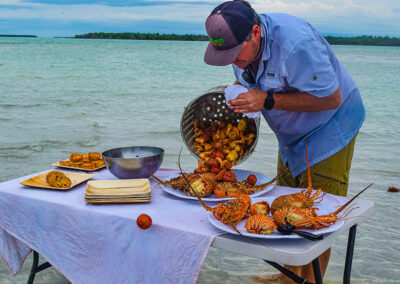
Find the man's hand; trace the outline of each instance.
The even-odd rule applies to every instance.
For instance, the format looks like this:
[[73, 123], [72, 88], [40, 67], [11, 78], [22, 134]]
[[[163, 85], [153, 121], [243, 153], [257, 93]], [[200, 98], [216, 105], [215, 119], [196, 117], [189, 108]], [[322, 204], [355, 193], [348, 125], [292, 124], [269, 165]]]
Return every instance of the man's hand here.
[[235, 99], [228, 102], [230, 104], [230, 108], [237, 112], [243, 113], [254, 112], [260, 111], [264, 109], [264, 102], [267, 96], [267, 93], [257, 89], [249, 89], [247, 93], [243, 93], [241, 94]]

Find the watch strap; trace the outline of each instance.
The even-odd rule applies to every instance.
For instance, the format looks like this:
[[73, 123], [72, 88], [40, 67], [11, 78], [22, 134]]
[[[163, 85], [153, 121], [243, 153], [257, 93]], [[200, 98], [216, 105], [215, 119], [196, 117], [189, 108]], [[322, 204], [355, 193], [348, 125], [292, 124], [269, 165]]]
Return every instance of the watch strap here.
[[271, 110], [274, 106], [274, 102], [273, 93], [272, 91], [268, 91], [267, 94], [267, 96], [264, 102], [264, 109], [267, 110]]

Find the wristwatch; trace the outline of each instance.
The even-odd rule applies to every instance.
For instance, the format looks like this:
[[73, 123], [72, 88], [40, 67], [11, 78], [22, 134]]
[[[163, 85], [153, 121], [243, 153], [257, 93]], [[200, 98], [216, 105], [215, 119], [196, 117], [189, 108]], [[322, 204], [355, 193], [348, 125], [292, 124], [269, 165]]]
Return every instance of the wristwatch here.
[[268, 91], [267, 94], [267, 96], [264, 102], [264, 108], [265, 110], [269, 110], [273, 109], [274, 105], [273, 91], [272, 93], [272, 91]]

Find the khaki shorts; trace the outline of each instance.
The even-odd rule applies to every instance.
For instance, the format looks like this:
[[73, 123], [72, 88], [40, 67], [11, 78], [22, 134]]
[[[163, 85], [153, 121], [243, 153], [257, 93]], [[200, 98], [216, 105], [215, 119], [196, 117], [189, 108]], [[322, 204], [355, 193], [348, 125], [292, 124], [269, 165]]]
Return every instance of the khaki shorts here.
[[[312, 166], [311, 171], [312, 187], [315, 189], [321, 188], [325, 192], [341, 196], [347, 196], [348, 183], [349, 179], [349, 173], [354, 150], [354, 146], [357, 134], [342, 150], [322, 161]], [[284, 173], [282, 177], [277, 180], [277, 185], [298, 188], [308, 188], [308, 177], [307, 170], [301, 173], [301, 174], [294, 178], [291, 173], [288, 165], [284, 166], [280, 156], [278, 153], [278, 160], [277, 171], [278, 175]]]

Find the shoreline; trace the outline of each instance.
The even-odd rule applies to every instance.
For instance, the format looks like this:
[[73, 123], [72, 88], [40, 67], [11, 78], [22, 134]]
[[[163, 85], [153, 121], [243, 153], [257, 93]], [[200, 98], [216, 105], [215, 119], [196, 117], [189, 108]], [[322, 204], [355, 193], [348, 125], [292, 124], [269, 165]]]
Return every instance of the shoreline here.
[[[189, 41], [209, 41], [208, 37], [205, 35], [186, 34], [182, 35], [172, 34], [146, 33], [106, 33], [101, 32], [97, 33], [89, 33], [85, 34], [77, 35], [73, 38], [96, 39], [110, 39], [133, 40], [156, 40]], [[384, 36], [374, 36], [370, 35], [354, 36], [344, 37], [324, 35], [324, 38], [332, 45], [348, 45], [371, 46], [400, 46], [400, 38], [394, 37]]]
[[[173, 41], [186, 42], [201, 41], [206, 42], [208, 41], [208, 37], [204, 35], [184, 34], [185, 35], [171, 34], [147, 33], [104, 33], [100, 32], [98, 33], [91, 33], [72, 36], [64, 36], [42, 37], [34, 35], [14, 35], [0, 34], [0, 38], [50, 38], [73, 39], [92, 39], [115, 40], [128, 40], [151, 41]], [[330, 45], [349, 46], [377, 46], [400, 47], [400, 38], [396, 37], [363, 35], [364, 36], [343, 37], [324, 35], [324, 37]]]

